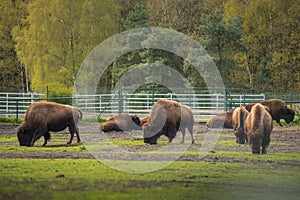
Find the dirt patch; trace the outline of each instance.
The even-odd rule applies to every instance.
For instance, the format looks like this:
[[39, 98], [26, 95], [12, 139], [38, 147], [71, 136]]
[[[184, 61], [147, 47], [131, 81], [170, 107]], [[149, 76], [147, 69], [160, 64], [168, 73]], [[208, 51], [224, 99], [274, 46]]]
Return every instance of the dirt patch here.
[[0, 135], [11, 135], [16, 133], [16, 129], [19, 124], [0, 124]]
[[[29, 151], [15, 152], [6, 151], [0, 152], [0, 158], [70, 158], [74, 159], [85, 158], [95, 158], [89, 151], [84, 149], [84, 144], [65, 145], [64, 142], [67, 142], [70, 136], [67, 130], [62, 132], [52, 133], [51, 132], [53, 140], [49, 142], [48, 147], [43, 147], [38, 151]], [[166, 153], [161, 154], [158, 158], [150, 154], [141, 154], [141, 153], [153, 152], [157, 151], [166, 144], [167, 138], [163, 136], [159, 139], [159, 145], [147, 145], [143, 144], [142, 131], [138, 130], [125, 133], [123, 132], [114, 132], [104, 135], [111, 140], [119, 142], [138, 142], [138, 145], [121, 145], [120, 148], [127, 152], [132, 152], [131, 156], [124, 157], [123, 155], [114, 154], [114, 158], [122, 160], [162, 160], [164, 161], [171, 160], [177, 155]], [[274, 162], [271, 160], [249, 160], [246, 158], [236, 158], [228, 156], [220, 156], [214, 153], [221, 152], [250, 152], [250, 148], [247, 144], [243, 145], [234, 144], [235, 139], [232, 129], [223, 129], [218, 139], [221, 143], [215, 145], [208, 156], [202, 157], [198, 155], [193, 155], [185, 154], [179, 157], [177, 160], [194, 162], [198, 161], [213, 162], [238, 162], [242, 163], [253, 162]], [[295, 126], [283, 127], [275, 126], [271, 135], [271, 143], [267, 150], [270, 153], [276, 153], [280, 152], [289, 153], [300, 153], [300, 126]], [[186, 151], [189, 152], [198, 152], [204, 139], [206, 136], [205, 132], [206, 126], [201, 124], [194, 127], [195, 144], [190, 145]], [[0, 124], [0, 136], [11, 137], [15, 137], [15, 129], [18, 124]], [[11, 148], [15, 148], [19, 146], [17, 141], [10, 142], [4, 141], [6, 142], [0, 142], [0, 147]], [[276, 161], [278, 164], [300, 166], [299, 161]], [[109, 158], [111, 150], [110, 147], [101, 149], [101, 153], [108, 152], [108, 160]], [[190, 138], [187, 132], [185, 143], [190, 143]], [[80, 129], [87, 129], [89, 125], [81, 125]], [[57, 147], [61, 147], [63, 150], [55, 151], [51, 151]], [[178, 132], [177, 138], [179, 142], [182, 135]], [[41, 145], [43, 139], [40, 140], [35, 146]], [[70, 147], [75, 147], [79, 150], [70, 150]], [[105, 134], [99, 132], [96, 134]]]

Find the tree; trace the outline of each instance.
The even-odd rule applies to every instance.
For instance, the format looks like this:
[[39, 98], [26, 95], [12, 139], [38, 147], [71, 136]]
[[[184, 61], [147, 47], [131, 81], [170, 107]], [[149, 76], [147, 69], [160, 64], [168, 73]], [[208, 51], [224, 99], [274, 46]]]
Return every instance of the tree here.
[[242, 36], [242, 32], [241, 28], [242, 22], [242, 18], [238, 17], [231, 19], [226, 22], [223, 19], [221, 13], [216, 13], [214, 14], [205, 16], [202, 20], [202, 26], [200, 27], [200, 31], [202, 35], [202, 38], [200, 42], [209, 53], [212, 57], [218, 68], [222, 76], [224, 82], [227, 87], [232, 87], [233, 85], [232, 79], [234, 76], [234, 68], [237, 62], [233, 59], [235, 54], [239, 53], [245, 49], [241, 43], [240, 40]]
[[59, 88], [70, 94], [73, 88], [75, 77], [78, 70], [83, 60], [94, 47], [106, 38], [118, 31], [118, 7], [114, 4], [113, 0], [104, 0], [100, 1], [94, 0], [85, 1], [73, 0], [57, 0], [53, 1], [32, 1], [27, 8], [29, 14], [23, 22], [29, 26], [14, 28], [14, 37], [17, 43], [18, 57], [27, 68], [32, 85], [32, 90], [44, 93], [46, 85], [55, 90]]
[[19, 7], [23, 2], [18, 1], [4, 0], [0, 5], [0, 10], [1, 14], [0, 21], [0, 56], [0, 91], [13, 92], [21, 91], [26, 90], [26, 83], [25, 70], [23, 65], [18, 61], [15, 48], [15, 43], [12, 36], [12, 28], [19, 23], [20, 19]]

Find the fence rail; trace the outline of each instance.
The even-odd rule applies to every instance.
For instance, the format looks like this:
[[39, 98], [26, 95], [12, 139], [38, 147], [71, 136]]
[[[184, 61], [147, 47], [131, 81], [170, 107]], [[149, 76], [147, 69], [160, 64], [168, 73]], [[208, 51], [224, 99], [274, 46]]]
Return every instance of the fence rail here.
[[109, 117], [119, 113], [135, 113], [144, 116], [149, 114], [154, 103], [161, 98], [179, 101], [183, 104], [190, 106], [196, 119], [204, 118], [208, 119], [212, 116], [217, 114], [222, 111], [237, 107], [252, 102], [256, 102], [265, 100], [265, 94], [222, 94], [218, 93], [210, 94], [205, 92], [200, 94], [198, 93], [185, 94], [181, 93], [136, 93], [132, 94], [123, 92], [112, 94], [80, 95], [76, 97], [52, 98], [46, 98], [44, 94], [28, 93], [0, 93], [0, 115], [9, 116], [22, 117], [30, 105], [34, 102], [43, 100], [61, 102], [68, 102], [78, 107], [87, 115]]

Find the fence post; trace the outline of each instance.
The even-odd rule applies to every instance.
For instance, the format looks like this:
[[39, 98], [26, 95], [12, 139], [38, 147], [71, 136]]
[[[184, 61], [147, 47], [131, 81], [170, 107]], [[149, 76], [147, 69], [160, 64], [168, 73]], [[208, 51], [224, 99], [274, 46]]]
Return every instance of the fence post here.
[[19, 101], [20, 100], [16, 99], [16, 123], [18, 123], [19, 119], [18, 121], [19, 113]]
[[154, 105], [154, 88], [152, 88], [152, 105]]
[[120, 88], [119, 87], [118, 96], [119, 105], [118, 108], [118, 114], [121, 114], [122, 112], [123, 107], [122, 94], [120, 93], [122, 93]]
[[216, 94], [216, 109], [218, 112], [219, 104], [219, 94], [216, 93], [215, 96]]
[[6, 93], [6, 113], [10, 112], [9, 111], [9, 105], [8, 107], [9, 103], [9, 100], [8, 93]]
[[48, 101], [49, 95], [49, 89], [47, 84], [46, 89], [46, 101]]
[[228, 92], [226, 87], [225, 89], [225, 93], [224, 97], [225, 105], [225, 110], [223, 111], [227, 111], [228, 109]]

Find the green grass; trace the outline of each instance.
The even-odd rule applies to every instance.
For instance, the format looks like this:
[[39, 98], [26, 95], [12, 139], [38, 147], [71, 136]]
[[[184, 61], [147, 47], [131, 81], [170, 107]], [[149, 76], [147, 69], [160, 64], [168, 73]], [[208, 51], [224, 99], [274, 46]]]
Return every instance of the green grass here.
[[263, 166], [250, 163], [246, 164], [236, 163], [217, 163], [195, 162], [175, 162], [167, 167], [155, 172], [140, 174], [132, 174], [114, 170], [103, 165], [99, 161], [92, 159], [0, 159], [1, 195], [3, 198], [26, 199], [30, 198], [37, 199], [82, 199], [87, 197], [90, 199], [129, 199], [197, 199], [201, 198], [210, 199], [263, 199], [267, 198], [276, 199], [296, 199], [299, 194], [299, 182], [300, 178], [298, 168], [287, 167], [277, 168], [271, 164], [267, 164]]
[[[0, 116], [0, 123], [17, 123], [17, 121], [16, 117], [6, 117]], [[23, 118], [18, 118], [18, 123], [21, 123], [23, 120]]]
[[[299, 188], [300, 182], [300, 152], [273, 152], [266, 155], [253, 155], [250, 151], [248, 145], [236, 145], [233, 133], [221, 135], [215, 147], [237, 147], [243, 149], [247, 148], [247, 152], [239, 151], [215, 151], [208, 153], [209, 157], [218, 159], [208, 162], [200, 160], [196, 161], [176, 161], [157, 171], [145, 173], [129, 173], [115, 170], [105, 165], [114, 161], [106, 160], [105, 164], [95, 159], [75, 159], [57, 158], [53, 159], [43, 158], [0, 158], [0, 199], [123, 199], [220, 199], [225, 200], [230, 199], [279, 199], [298, 199], [300, 194]], [[82, 144], [65, 145], [69, 138], [69, 134], [52, 134], [52, 139], [45, 148], [41, 146], [44, 139], [40, 139], [34, 147], [19, 147], [16, 135], [0, 135], [0, 153], [16, 153], [25, 154], [45, 152], [50, 153], [64, 152], [87, 153], [86, 147]], [[134, 147], [138, 148], [144, 145], [142, 140], [138, 140], [133, 137], [111, 139], [112, 143], [121, 147], [129, 148]], [[151, 166], [150, 164], [159, 165], [166, 161], [125, 161], [118, 161], [121, 166]], [[190, 149], [182, 154], [188, 156], [196, 156], [205, 154], [198, 152], [201, 143], [192, 144]], [[181, 154], [181, 152], [162, 152], [152, 151], [150, 146], [149, 151], [139, 152], [130, 152], [134, 154]], [[111, 148], [108, 142], [94, 142], [90, 147]], [[270, 146], [287, 146], [287, 143], [271, 141]], [[158, 145], [163, 146], [168, 141], [160, 140]], [[233, 162], [225, 162], [228, 158]], [[219, 161], [222, 157], [224, 161]]]

